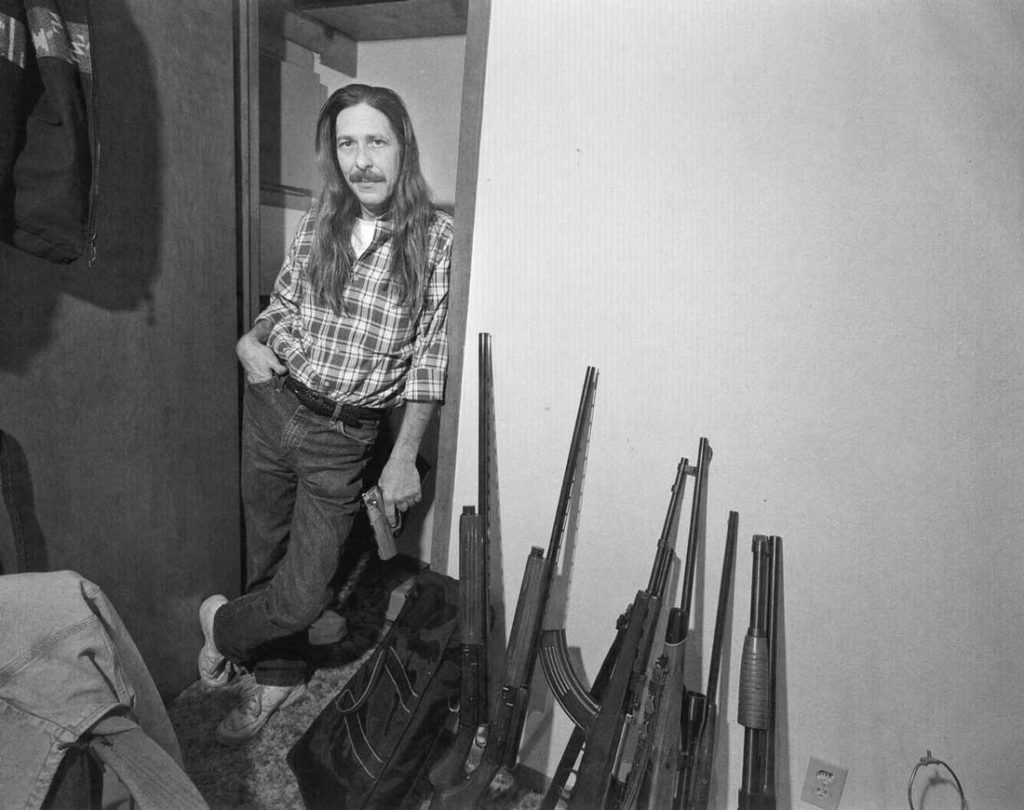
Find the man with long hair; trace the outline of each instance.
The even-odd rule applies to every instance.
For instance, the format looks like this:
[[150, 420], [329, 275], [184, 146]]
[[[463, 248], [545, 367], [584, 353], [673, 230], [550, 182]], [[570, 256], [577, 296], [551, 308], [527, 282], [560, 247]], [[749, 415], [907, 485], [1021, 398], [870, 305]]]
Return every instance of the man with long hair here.
[[443, 396], [448, 355], [446, 325], [452, 230], [452, 217], [433, 206], [420, 167], [418, 149], [410, 118], [400, 97], [388, 89], [353, 83], [333, 93], [321, 109], [316, 130], [316, 151], [322, 177], [321, 193], [300, 223], [269, 303], [236, 347], [246, 380], [242, 444], [242, 496], [246, 521], [248, 572], [246, 594], [230, 601], [221, 595], [210, 596], [199, 608], [205, 643], [199, 655], [200, 679], [208, 689], [225, 686], [240, 666], [251, 672], [240, 703], [218, 726], [215, 738], [229, 746], [252, 738], [275, 711], [301, 697], [308, 672], [307, 662], [282, 655], [282, 641], [306, 631], [330, 601], [330, 583], [360, 504], [364, 471], [374, 451], [382, 418], [395, 406], [404, 406], [400, 430], [378, 479], [389, 521], [422, 498], [415, 462], [423, 434]]

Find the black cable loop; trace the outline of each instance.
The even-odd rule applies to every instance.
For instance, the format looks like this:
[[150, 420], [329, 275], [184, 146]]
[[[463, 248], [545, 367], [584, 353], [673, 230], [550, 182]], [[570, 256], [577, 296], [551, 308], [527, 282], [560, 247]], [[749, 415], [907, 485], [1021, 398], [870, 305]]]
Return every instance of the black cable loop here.
[[921, 758], [915, 766], [911, 774], [907, 789], [908, 803], [911, 810], [915, 810], [912, 791], [913, 786], [918, 770], [923, 766], [936, 765], [940, 765], [946, 769], [952, 777], [960, 796], [961, 802], [961, 810], [968, 810], [968, 806], [964, 791], [960, 781], [951, 767], [945, 762], [932, 756], [932, 752], [928, 749], [925, 756]]

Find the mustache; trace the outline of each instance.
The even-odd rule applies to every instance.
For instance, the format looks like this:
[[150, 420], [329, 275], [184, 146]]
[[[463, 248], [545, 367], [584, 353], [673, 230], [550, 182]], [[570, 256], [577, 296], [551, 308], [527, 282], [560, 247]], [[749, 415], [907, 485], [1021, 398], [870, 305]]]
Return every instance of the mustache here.
[[349, 181], [352, 183], [375, 182], [384, 182], [384, 176], [372, 171], [357, 171], [352, 172], [349, 176]]

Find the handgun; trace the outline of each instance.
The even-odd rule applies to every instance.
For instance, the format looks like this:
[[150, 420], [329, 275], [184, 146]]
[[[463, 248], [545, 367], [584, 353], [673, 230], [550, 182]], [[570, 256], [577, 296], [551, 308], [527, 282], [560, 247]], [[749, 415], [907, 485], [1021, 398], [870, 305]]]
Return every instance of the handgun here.
[[384, 514], [383, 497], [379, 485], [374, 485], [364, 492], [362, 496], [373, 533], [377, 544], [380, 560], [389, 560], [397, 554], [395, 539], [401, 530], [401, 512], [397, 513], [397, 524], [393, 528]]

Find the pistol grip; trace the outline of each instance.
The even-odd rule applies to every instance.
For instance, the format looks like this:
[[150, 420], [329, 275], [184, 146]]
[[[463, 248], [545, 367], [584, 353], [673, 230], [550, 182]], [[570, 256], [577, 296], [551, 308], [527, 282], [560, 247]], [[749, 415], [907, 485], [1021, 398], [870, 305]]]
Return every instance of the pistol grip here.
[[381, 560], [389, 560], [397, 554], [395, 539], [398, 529], [393, 529], [388, 522], [383, 510], [383, 497], [379, 486], [375, 485], [363, 493], [362, 497], [370, 524], [378, 547], [378, 553]]

